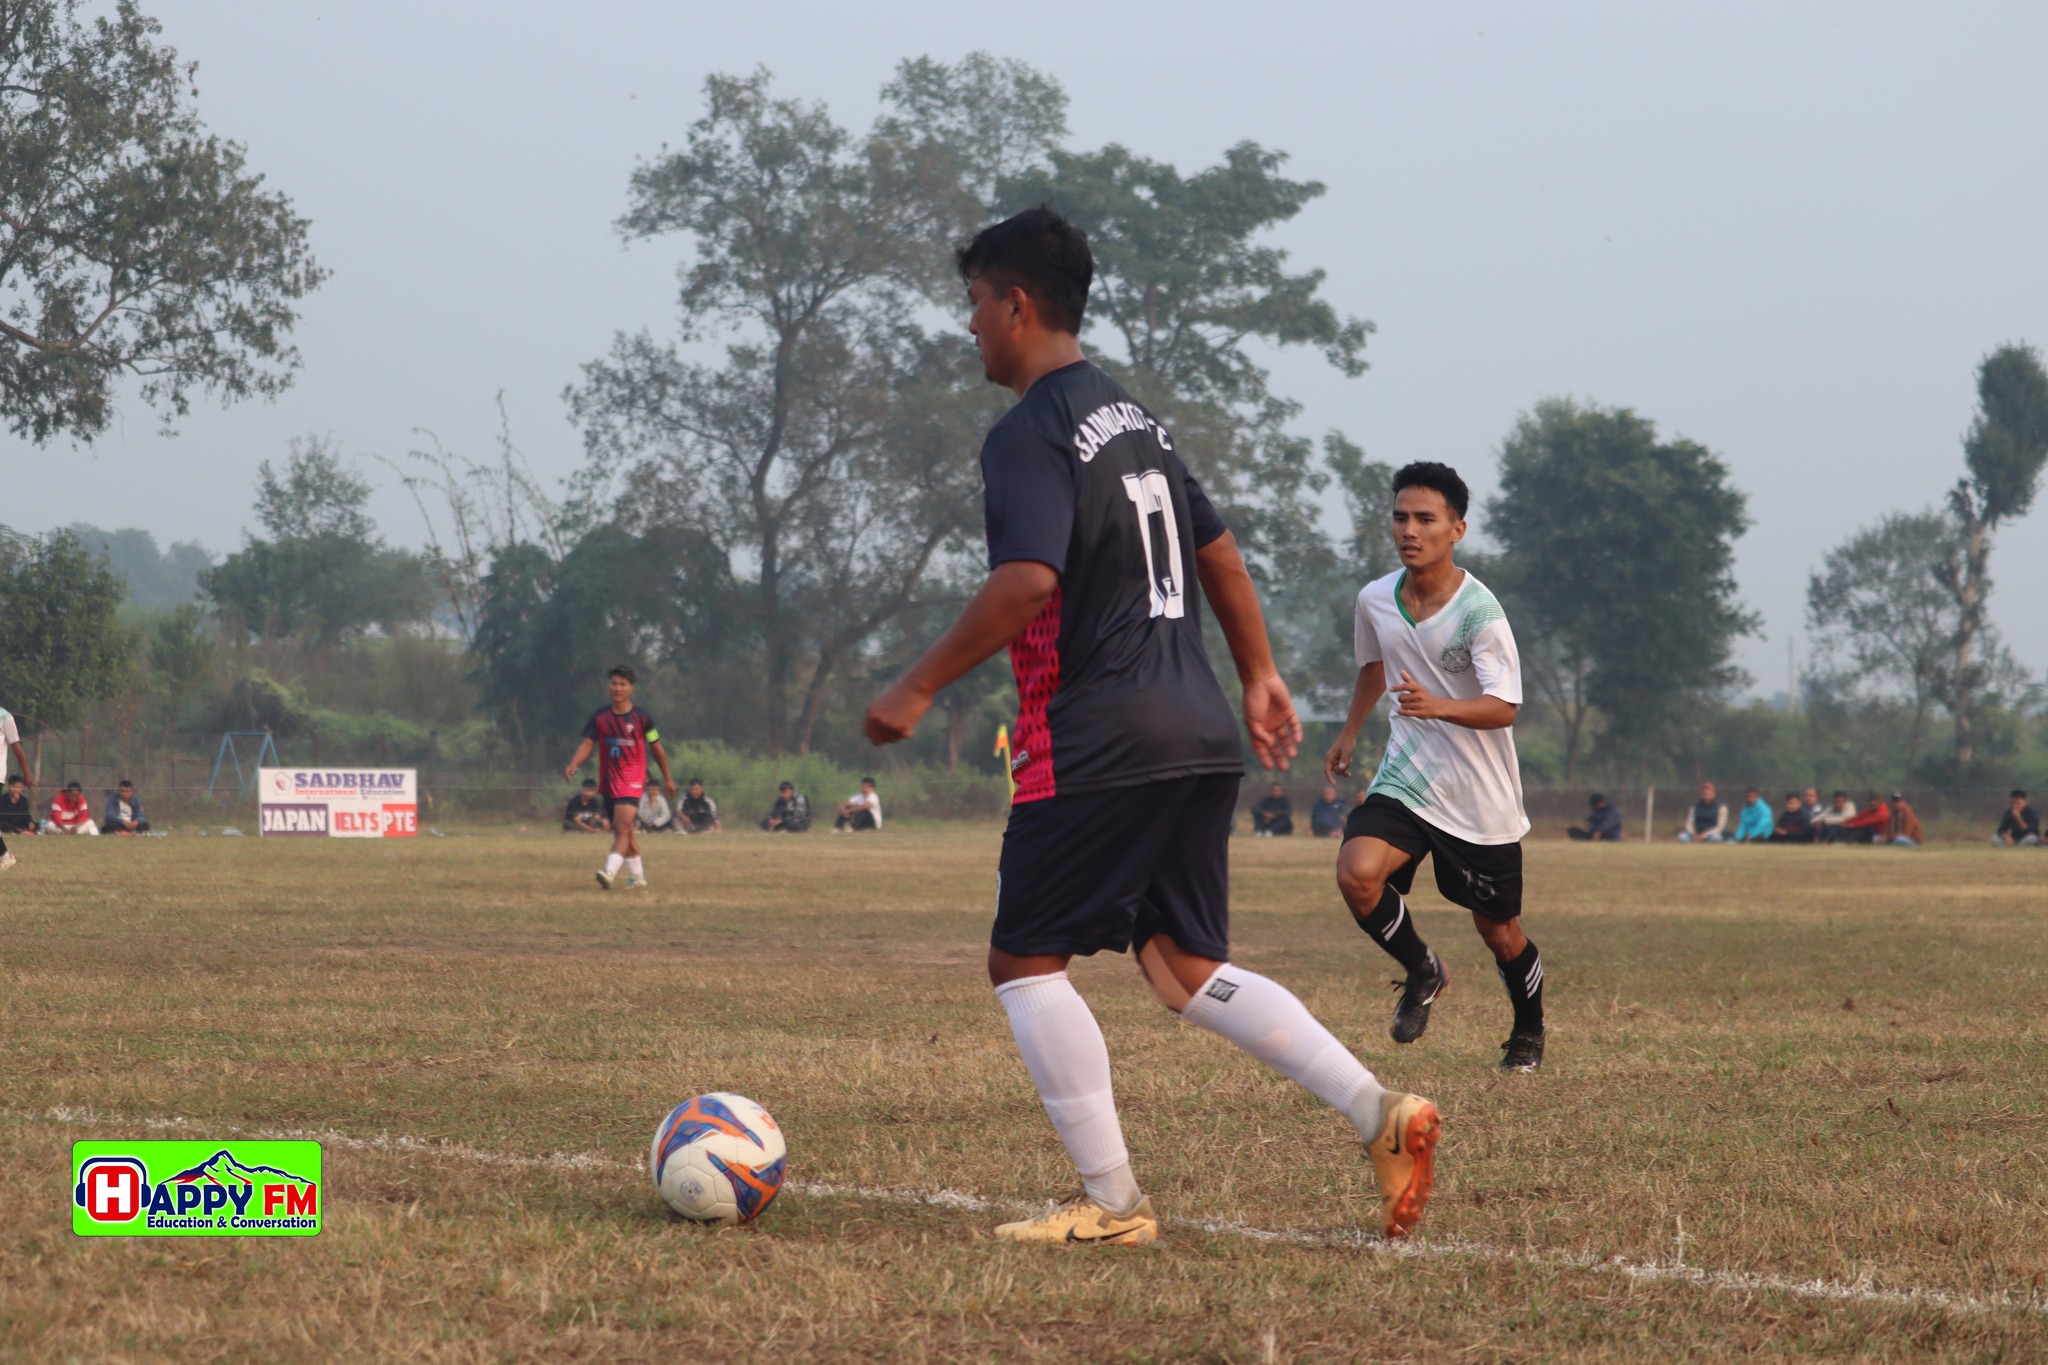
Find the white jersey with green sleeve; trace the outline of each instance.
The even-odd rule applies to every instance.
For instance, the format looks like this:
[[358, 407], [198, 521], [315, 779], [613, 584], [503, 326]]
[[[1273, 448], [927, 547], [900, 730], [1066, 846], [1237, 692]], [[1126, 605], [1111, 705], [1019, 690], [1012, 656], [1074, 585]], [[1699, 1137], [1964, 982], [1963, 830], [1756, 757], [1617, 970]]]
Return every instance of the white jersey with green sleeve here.
[[[1450, 601], [1425, 621], [1414, 622], [1400, 598], [1405, 569], [1369, 583], [1357, 597], [1354, 650], [1359, 668], [1381, 661], [1390, 692], [1404, 672], [1434, 695], [1466, 700], [1492, 695], [1519, 707], [1523, 699], [1518, 650], [1504, 613], [1492, 593], [1469, 571]], [[1529, 830], [1511, 727], [1479, 731], [1445, 721], [1413, 719], [1394, 714], [1387, 748], [1368, 791], [1394, 798], [1442, 832], [1473, 844], [1497, 845], [1518, 842]]]

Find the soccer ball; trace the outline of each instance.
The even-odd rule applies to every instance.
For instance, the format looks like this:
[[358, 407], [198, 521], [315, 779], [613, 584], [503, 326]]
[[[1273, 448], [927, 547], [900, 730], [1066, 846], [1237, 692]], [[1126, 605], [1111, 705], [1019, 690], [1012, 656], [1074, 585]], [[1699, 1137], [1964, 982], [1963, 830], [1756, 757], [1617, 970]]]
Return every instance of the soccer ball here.
[[651, 1148], [651, 1170], [655, 1182], [666, 1204], [683, 1218], [705, 1223], [736, 1225], [752, 1221], [769, 1205], [781, 1187], [785, 1174], [786, 1146], [783, 1134], [768, 1112], [752, 1100], [735, 1094], [714, 1093], [699, 1096], [671, 1110], [658, 1127]]

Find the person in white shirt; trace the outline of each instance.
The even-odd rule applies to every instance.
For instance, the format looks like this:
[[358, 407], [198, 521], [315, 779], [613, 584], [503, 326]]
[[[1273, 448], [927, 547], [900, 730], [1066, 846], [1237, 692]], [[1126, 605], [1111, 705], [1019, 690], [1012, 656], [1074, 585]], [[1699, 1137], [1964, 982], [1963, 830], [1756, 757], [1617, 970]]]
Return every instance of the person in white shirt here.
[[1454, 470], [1437, 462], [1417, 462], [1400, 469], [1393, 481], [1392, 531], [1403, 569], [1368, 584], [1359, 594], [1355, 618], [1357, 677], [1350, 712], [1324, 764], [1330, 781], [1349, 774], [1359, 731], [1382, 695], [1391, 692], [1397, 703], [1386, 748], [1365, 800], [1348, 816], [1338, 863], [1338, 886], [1360, 926], [1408, 972], [1390, 1031], [1396, 1043], [1413, 1042], [1427, 1026], [1430, 1006], [1447, 984], [1447, 970], [1417, 932], [1404, 900], [1423, 857], [1433, 858], [1439, 893], [1472, 913], [1475, 928], [1494, 954], [1515, 1020], [1501, 1063], [1503, 1071], [1535, 1072], [1543, 1057], [1542, 960], [1520, 922], [1523, 880], [1521, 838], [1529, 831], [1511, 728], [1523, 698], [1517, 647], [1503, 611], [1491, 592], [1452, 558], [1465, 533], [1469, 490]]
[[839, 805], [833, 833], [846, 833], [867, 830], [878, 831], [882, 826], [882, 809], [872, 776], [861, 778], [860, 789]]
[[[6, 756], [11, 754], [19, 774], [19, 780], [24, 790], [32, 787], [33, 781], [22, 745], [16, 720], [6, 708], [0, 708], [0, 776], [6, 776]], [[12, 868], [17, 862], [15, 855], [7, 849], [4, 839], [0, 839], [0, 872]]]

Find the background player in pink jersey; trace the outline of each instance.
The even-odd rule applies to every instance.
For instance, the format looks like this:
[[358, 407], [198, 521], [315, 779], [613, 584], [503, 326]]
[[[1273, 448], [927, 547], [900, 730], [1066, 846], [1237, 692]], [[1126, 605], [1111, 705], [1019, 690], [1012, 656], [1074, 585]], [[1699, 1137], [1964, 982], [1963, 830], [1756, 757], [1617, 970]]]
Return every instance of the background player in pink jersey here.
[[677, 791], [654, 719], [632, 701], [637, 677], [631, 668], [620, 664], [608, 672], [610, 704], [593, 714], [584, 729], [581, 742], [563, 774], [571, 783], [594, 750], [598, 753], [600, 793], [614, 838], [613, 849], [595, 879], [601, 887], [610, 891], [623, 864], [629, 889], [647, 885], [635, 828], [638, 807], [645, 790], [649, 752], [661, 769], [663, 792], [673, 801]]

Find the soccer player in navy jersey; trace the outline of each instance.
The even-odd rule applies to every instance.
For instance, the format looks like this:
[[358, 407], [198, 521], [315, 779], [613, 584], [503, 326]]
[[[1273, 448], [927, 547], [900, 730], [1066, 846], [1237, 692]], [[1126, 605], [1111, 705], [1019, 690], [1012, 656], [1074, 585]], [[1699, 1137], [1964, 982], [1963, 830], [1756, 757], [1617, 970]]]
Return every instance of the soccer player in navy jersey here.
[[581, 742], [563, 773], [571, 783], [595, 748], [599, 756], [600, 791], [614, 842], [604, 867], [595, 874], [598, 885], [609, 891], [623, 866], [627, 876], [627, 889], [645, 887], [646, 880], [636, 832], [638, 806], [645, 791], [649, 753], [661, 769], [663, 791], [672, 802], [678, 792], [653, 717], [632, 702], [637, 677], [631, 668], [620, 664], [610, 670], [607, 678], [611, 702], [594, 714], [584, 728]]
[[1021, 696], [1012, 763], [1017, 785], [1001, 856], [988, 971], [1045, 1110], [1082, 1176], [1083, 1192], [1041, 1218], [999, 1226], [998, 1238], [1029, 1243], [1147, 1244], [1158, 1237], [1158, 1222], [1133, 1173], [1114, 1104], [1108, 1054], [1096, 1019], [1065, 973], [1071, 956], [1135, 949], [1144, 977], [1164, 1005], [1281, 1071], [1345, 1115], [1368, 1147], [1380, 1188], [1384, 1232], [1399, 1237], [1419, 1220], [1430, 1193], [1439, 1117], [1432, 1102], [1384, 1087], [1285, 987], [1228, 961], [1227, 842], [1243, 768], [1236, 723], [1202, 645], [1201, 602], [1208, 597], [1242, 680], [1244, 723], [1261, 764], [1284, 768], [1299, 748], [1300, 720], [1272, 659], [1259, 602], [1234, 540], [1156, 418], [1083, 355], [1077, 338], [1094, 267], [1085, 234], [1045, 206], [986, 228], [957, 255], [985, 373], [1021, 400], [990, 430], [981, 454], [990, 575], [957, 621], [866, 713], [864, 732], [878, 745], [909, 737], [939, 691], [1007, 645]]

